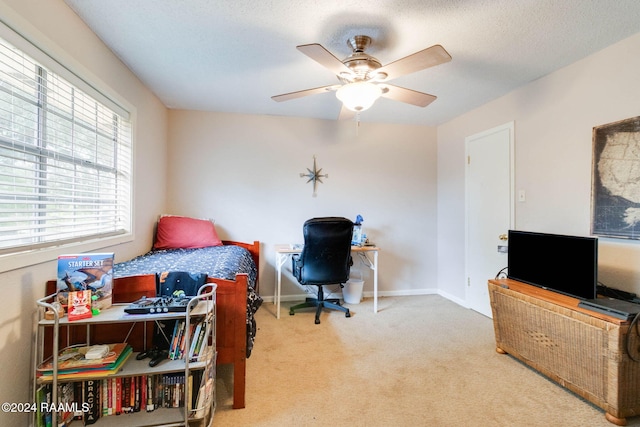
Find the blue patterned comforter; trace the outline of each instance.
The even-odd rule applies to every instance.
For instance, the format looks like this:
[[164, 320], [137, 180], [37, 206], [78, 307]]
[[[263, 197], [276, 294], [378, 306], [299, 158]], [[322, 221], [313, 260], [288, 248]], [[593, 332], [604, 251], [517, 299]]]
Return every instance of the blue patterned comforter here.
[[192, 273], [205, 273], [210, 277], [234, 280], [237, 273], [246, 273], [248, 277], [247, 314], [247, 357], [249, 357], [255, 340], [256, 326], [254, 315], [262, 303], [262, 299], [255, 291], [257, 276], [257, 267], [249, 251], [239, 246], [226, 245], [196, 249], [155, 250], [127, 261], [115, 264], [113, 269], [115, 278], [146, 274], [153, 274], [162, 272], [181, 271]]

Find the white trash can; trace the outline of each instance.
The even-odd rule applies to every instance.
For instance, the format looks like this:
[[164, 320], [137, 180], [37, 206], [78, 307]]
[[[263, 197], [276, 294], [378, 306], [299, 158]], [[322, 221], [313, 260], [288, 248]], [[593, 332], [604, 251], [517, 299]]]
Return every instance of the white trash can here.
[[344, 302], [348, 304], [358, 304], [362, 301], [363, 292], [364, 280], [355, 278], [350, 278], [344, 285], [343, 291], [342, 293]]

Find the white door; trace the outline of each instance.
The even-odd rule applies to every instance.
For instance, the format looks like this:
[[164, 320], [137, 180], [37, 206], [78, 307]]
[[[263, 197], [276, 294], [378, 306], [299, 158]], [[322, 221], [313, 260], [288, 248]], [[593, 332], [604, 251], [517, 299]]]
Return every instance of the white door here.
[[513, 198], [514, 166], [514, 122], [503, 125], [465, 138], [467, 156], [466, 179], [466, 271], [467, 282], [466, 299], [468, 307], [487, 316], [492, 317], [487, 284], [488, 280], [495, 277], [501, 269], [507, 266], [507, 254], [498, 250], [499, 246], [506, 246], [505, 236], [514, 223], [514, 202]]

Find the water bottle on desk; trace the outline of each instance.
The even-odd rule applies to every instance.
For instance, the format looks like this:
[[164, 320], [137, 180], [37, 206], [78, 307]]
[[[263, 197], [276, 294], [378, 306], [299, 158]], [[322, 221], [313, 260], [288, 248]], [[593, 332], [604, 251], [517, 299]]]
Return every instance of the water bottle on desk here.
[[357, 215], [356, 220], [354, 224], [351, 244], [359, 246], [362, 245], [363, 241], [362, 225], [363, 219], [361, 215]]

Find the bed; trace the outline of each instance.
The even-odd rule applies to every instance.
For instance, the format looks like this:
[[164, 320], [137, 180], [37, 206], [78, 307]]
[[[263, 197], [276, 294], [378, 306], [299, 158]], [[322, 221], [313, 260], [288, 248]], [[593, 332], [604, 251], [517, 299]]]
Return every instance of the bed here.
[[[152, 251], [124, 262], [114, 264], [113, 303], [133, 302], [143, 296], [156, 296], [156, 274], [175, 271], [206, 274], [208, 283], [216, 283], [216, 332], [217, 364], [233, 364], [233, 409], [245, 408], [246, 359], [250, 356], [256, 332], [254, 315], [262, 303], [258, 290], [258, 271], [260, 251], [260, 242], [247, 243], [220, 240], [211, 221], [172, 216], [159, 218], [156, 234]], [[91, 333], [100, 335], [101, 339], [119, 343], [117, 335], [123, 333], [107, 326], [100, 326], [104, 328]], [[148, 330], [146, 334], [131, 334], [131, 337], [147, 337], [139, 342], [128, 340], [135, 350], [150, 347], [152, 330]]]
[[156, 290], [156, 273], [168, 271], [184, 271], [196, 273], [206, 273], [208, 277], [207, 282], [216, 283], [216, 324], [217, 364], [233, 364], [234, 379], [233, 408], [245, 408], [245, 390], [246, 358], [250, 356], [255, 336], [256, 328], [254, 316], [262, 301], [257, 292], [257, 262], [259, 258], [259, 241], [250, 244], [226, 241], [221, 246], [187, 249], [154, 250], [128, 261], [114, 265], [114, 301], [122, 299], [133, 301], [142, 295], [153, 296]]

